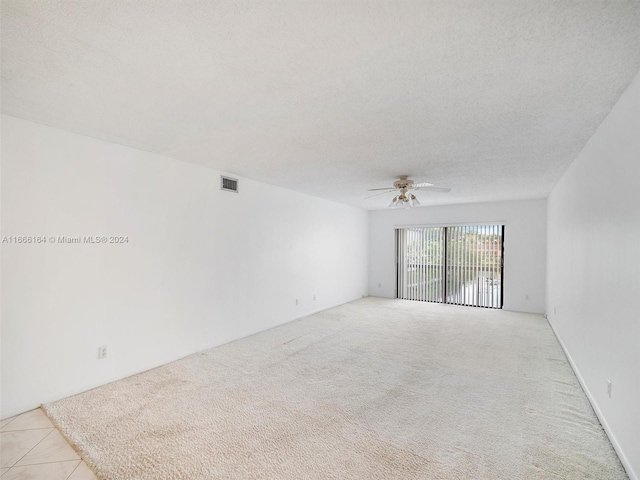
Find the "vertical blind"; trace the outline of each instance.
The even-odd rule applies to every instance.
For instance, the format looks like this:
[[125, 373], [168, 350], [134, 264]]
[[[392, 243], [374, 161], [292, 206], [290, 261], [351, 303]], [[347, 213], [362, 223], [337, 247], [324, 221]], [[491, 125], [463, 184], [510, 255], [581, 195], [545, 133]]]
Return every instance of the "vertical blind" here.
[[504, 227], [500, 225], [483, 225], [479, 226], [466, 226], [403, 228], [396, 230], [397, 280], [398, 298], [414, 300], [493, 308], [502, 308], [502, 276]]

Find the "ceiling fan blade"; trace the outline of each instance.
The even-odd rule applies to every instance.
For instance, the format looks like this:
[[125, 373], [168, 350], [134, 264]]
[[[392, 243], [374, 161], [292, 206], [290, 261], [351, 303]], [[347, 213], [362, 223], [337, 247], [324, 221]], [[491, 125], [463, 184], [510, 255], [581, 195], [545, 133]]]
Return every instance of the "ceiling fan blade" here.
[[432, 191], [437, 191], [446, 193], [451, 191], [451, 189], [450, 188], [442, 187], [430, 186], [427, 186], [423, 187], [414, 188], [415, 190]]
[[434, 184], [430, 183], [415, 183], [414, 185], [413, 183], [413, 188], [428, 187], [434, 186]]
[[383, 191], [385, 192], [380, 192], [370, 196], [364, 198], [367, 199], [382, 195], [389, 193], [391, 192]]
[[394, 187], [388, 187], [384, 188], [379, 188], [369, 189], [366, 191], [382, 191], [380, 190], [393, 191], [397, 189]]

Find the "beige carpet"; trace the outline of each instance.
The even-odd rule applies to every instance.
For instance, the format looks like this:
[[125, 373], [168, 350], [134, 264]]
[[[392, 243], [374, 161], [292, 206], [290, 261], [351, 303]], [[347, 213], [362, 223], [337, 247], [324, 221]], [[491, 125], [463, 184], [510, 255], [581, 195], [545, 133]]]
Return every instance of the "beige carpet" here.
[[366, 298], [181, 360], [153, 370], [44, 406], [47, 413], [102, 479], [359, 479], [624, 479], [628, 478], [543, 316], [397, 300]]

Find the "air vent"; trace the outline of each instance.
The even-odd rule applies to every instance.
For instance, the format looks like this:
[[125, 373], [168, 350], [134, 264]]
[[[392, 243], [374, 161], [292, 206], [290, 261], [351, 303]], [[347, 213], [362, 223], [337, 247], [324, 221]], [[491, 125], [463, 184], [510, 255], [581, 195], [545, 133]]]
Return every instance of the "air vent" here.
[[238, 193], [238, 180], [233, 178], [221, 176], [221, 189], [227, 191], [234, 192]]

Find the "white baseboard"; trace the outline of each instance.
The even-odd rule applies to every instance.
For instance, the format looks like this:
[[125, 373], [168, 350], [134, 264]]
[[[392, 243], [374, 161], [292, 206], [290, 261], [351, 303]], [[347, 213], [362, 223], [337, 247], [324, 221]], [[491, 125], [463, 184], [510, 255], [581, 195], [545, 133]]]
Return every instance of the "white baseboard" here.
[[627, 458], [617, 440], [614, 434], [611, 430], [602, 412], [586, 384], [572, 357], [561, 338], [559, 336], [552, 323], [547, 318], [547, 320], [567, 359], [590, 403], [599, 420], [611, 442], [630, 480], [640, 480]]

